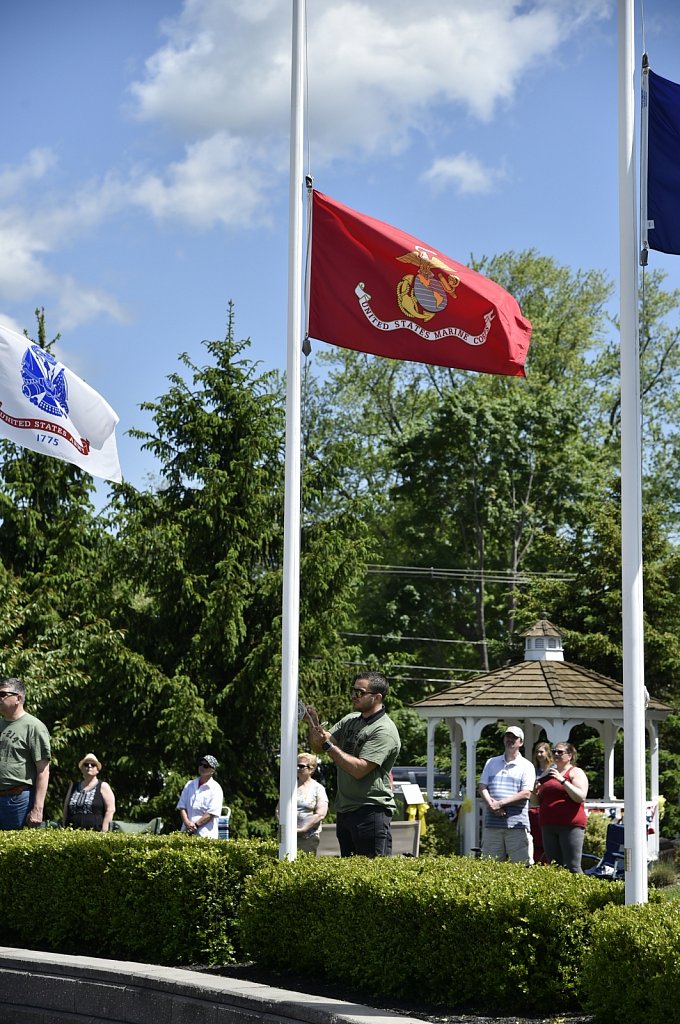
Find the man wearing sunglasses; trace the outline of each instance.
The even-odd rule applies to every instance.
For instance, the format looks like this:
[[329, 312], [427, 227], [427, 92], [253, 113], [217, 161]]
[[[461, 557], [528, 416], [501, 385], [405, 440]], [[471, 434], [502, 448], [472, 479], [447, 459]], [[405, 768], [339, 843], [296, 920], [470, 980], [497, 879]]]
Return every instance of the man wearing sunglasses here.
[[370, 857], [389, 856], [392, 848], [391, 821], [395, 806], [390, 777], [391, 770], [398, 756], [401, 744], [397, 728], [386, 713], [383, 702], [389, 691], [389, 682], [380, 672], [366, 672], [356, 678], [351, 690], [353, 711], [326, 731], [319, 723], [318, 716], [313, 708], [308, 708], [310, 743], [315, 752], [325, 751], [337, 768], [336, 831], [342, 857], [358, 855]]
[[46, 725], [24, 710], [25, 687], [19, 678], [7, 678], [0, 681], [0, 830], [11, 830], [38, 826], [43, 820], [44, 804], [49, 780], [50, 748], [50, 738]]

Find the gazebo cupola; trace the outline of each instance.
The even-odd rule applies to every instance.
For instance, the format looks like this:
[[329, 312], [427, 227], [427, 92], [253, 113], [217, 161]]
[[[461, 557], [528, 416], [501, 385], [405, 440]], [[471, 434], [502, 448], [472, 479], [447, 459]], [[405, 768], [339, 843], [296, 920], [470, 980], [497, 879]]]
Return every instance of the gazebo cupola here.
[[564, 661], [564, 653], [560, 631], [546, 618], [544, 612], [542, 617], [523, 634], [525, 641], [525, 647], [524, 660]]

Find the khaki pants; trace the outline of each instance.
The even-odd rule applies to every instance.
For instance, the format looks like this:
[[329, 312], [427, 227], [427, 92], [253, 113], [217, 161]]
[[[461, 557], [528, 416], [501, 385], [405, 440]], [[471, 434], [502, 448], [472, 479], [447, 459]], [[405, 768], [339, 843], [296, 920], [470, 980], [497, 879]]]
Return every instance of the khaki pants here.
[[483, 831], [482, 850], [482, 856], [502, 861], [508, 860], [514, 863], [530, 864], [531, 860], [528, 831], [523, 827], [505, 828], [507, 827], [493, 828], [485, 827]]

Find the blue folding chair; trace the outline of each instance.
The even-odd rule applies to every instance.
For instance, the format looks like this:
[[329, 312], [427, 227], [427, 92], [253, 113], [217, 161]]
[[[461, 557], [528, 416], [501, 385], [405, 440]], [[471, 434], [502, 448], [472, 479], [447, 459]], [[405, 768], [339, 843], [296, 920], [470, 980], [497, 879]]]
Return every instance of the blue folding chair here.
[[611, 823], [607, 826], [605, 851], [601, 859], [592, 854], [583, 854], [583, 859], [597, 861], [595, 865], [585, 870], [584, 874], [608, 880], [624, 880], [625, 876], [624, 865], [624, 825]]
[[230, 837], [230, 827], [231, 809], [227, 807], [228, 808], [224, 808], [224, 812], [218, 819], [218, 838], [228, 840]]

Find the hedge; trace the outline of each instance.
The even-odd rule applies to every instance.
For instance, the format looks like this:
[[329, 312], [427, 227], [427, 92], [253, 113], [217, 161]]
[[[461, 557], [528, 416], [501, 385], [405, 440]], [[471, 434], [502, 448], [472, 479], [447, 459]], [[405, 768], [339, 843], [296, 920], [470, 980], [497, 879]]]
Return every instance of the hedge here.
[[232, 842], [198, 839], [177, 832], [167, 836], [111, 834], [64, 830], [25, 830], [18, 832], [0, 832], [0, 943], [54, 951], [165, 964], [190, 964], [213, 965], [234, 962], [240, 958], [236, 922], [244, 879], [261, 864], [276, 859], [276, 843], [251, 840]]
[[555, 1011], [577, 1007], [581, 998], [581, 965], [589, 946], [594, 913], [609, 904], [623, 904], [625, 886], [551, 868], [530, 869], [516, 865], [456, 857], [430, 860], [300, 859], [293, 863], [266, 864], [246, 882], [240, 913], [242, 946], [249, 957], [264, 965], [347, 983], [365, 994], [415, 998], [427, 1004], [487, 1011]]
[[582, 1006], [609, 1024], [669, 1024], [680, 1002], [680, 901], [664, 902], [654, 891], [648, 905], [623, 907], [624, 886], [549, 868], [534, 869], [461, 857], [374, 860], [301, 857], [294, 863], [278, 862], [275, 842], [199, 840], [176, 832], [168, 836], [109, 834], [60, 830], [0, 832], [0, 944], [155, 963], [211, 966], [252, 959], [264, 966], [347, 983], [366, 996], [394, 996], [428, 1004], [487, 1012], [562, 1011]]
[[669, 1024], [676, 1019], [680, 1002], [680, 906], [677, 901], [660, 904], [635, 905], [624, 907], [609, 907], [596, 916], [592, 929], [591, 946], [584, 960], [583, 969], [584, 1004], [598, 1019], [613, 1024]]

